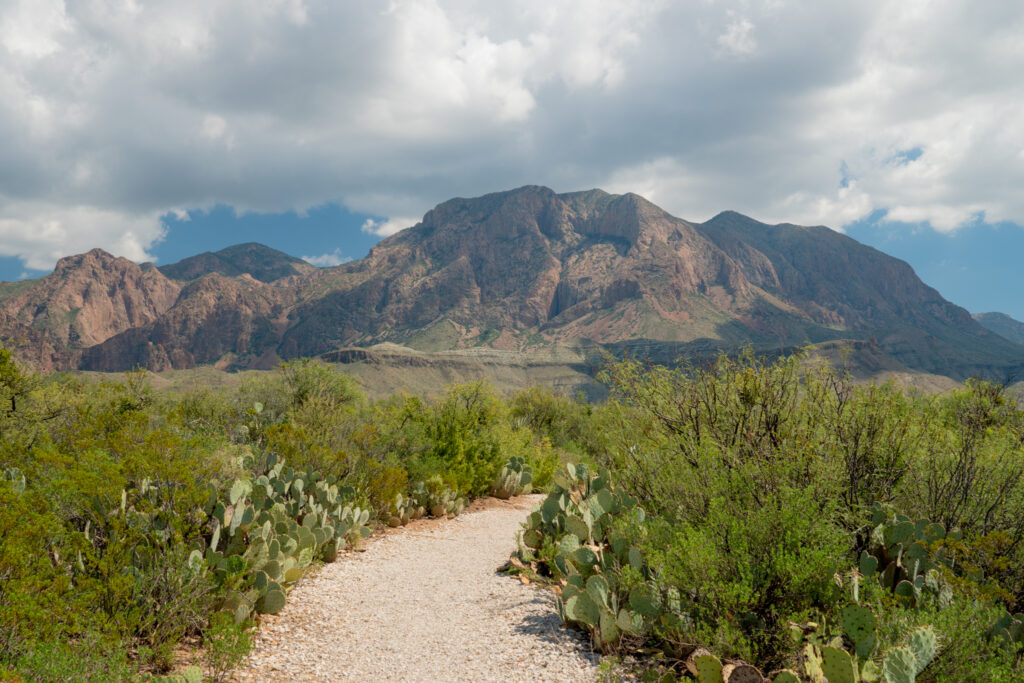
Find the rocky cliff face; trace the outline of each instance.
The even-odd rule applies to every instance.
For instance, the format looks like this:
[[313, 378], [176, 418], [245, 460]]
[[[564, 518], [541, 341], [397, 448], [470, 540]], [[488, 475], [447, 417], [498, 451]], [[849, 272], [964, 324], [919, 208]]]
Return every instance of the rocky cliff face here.
[[482, 346], [527, 351], [552, 344], [597, 343], [613, 349], [638, 348], [670, 360], [685, 352], [705, 353], [747, 342], [764, 351], [838, 339], [871, 339], [908, 367], [959, 377], [1024, 367], [1024, 349], [989, 332], [922, 282], [906, 264], [823, 227], [768, 226], [729, 211], [699, 225], [674, 217], [635, 194], [613, 195], [597, 190], [559, 195], [544, 187], [528, 187], [473, 199], [452, 199], [429, 211], [418, 225], [380, 242], [364, 260], [322, 270], [254, 244], [196, 257], [157, 271], [97, 252], [63, 260], [53, 274], [33, 284], [0, 285], [1, 336], [41, 335], [37, 363], [114, 371], [140, 365], [154, 369], [181, 368], [203, 363], [263, 368], [281, 358], [322, 354], [338, 348], [391, 341], [426, 350]]
[[670, 215], [636, 195], [613, 196], [600, 191], [559, 195], [546, 188], [530, 187], [471, 200], [453, 199], [428, 212], [421, 223], [377, 245], [365, 260], [336, 269], [334, 291], [293, 311], [294, 324], [284, 339], [285, 354], [317, 354], [339, 345], [422, 338], [431, 327], [451, 330], [444, 342], [459, 346], [489, 343], [524, 344], [522, 331], [538, 335], [541, 341], [564, 341], [578, 338], [596, 341], [617, 341], [659, 329], [671, 339], [689, 339], [699, 330], [681, 325], [705, 314], [707, 307], [719, 311], [751, 301], [753, 290], [733, 260], [686, 222]]
[[56, 351], [30, 354], [43, 370], [63, 365], [62, 361], [46, 361], [47, 357], [75, 356], [74, 351], [98, 344], [123, 331], [149, 324], [172, 307], [181, 287], [164, 276], [150, 264], [139, 265], [124, 258], [116, 258], [99, 248], [86, 253], [61, 259], [53, 272], [21, 291], [5, 297], [0, 289], [0, 310], [7, 322], [3, 329], [15, 324], [33, 330], [31, 346], [52, 345]]
[[293, 287], [277, 287], [257, 280], [247, 274], [234, 278], [227, 278], [215, 273], [200, 278], [183, 288], [174, 306], [157, 319], [139, 327], [127, 330], [83, 351], [79, 363], [80, 369], [114, 371], [141, 366], [155, 371], [187, 368], [218, 361], [229, 356], [229, 365], [256, 368], [271, 368], [280, 360], [274, 352], [282, 324], [278, 320], [293, 297]]

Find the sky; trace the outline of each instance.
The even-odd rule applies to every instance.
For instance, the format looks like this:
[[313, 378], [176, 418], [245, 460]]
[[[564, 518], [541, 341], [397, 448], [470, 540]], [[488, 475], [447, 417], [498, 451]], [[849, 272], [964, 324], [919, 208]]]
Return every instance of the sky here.
[[539, 183], [561, 192], [593, 188], [641, 194], [677, 216], [700, 222], [728, 208], [769, 223], [826, 224], [911, 263], [926, 282], [971, 311], [1001, 310], [1024, 320], [1017, 265], [1024, 247], [1024, 2], [953, 0], [689, 0], [523, 0], [508, 4], [484, 0], [151, 0], [0, 0], [0, 280], [40, 275], [65, 255], [98, 247], [135, 260], [162, 263], [243, 241], [258, 241], [324, 266], [363, 256], [375, 241], [413, 223], [440, 201]]

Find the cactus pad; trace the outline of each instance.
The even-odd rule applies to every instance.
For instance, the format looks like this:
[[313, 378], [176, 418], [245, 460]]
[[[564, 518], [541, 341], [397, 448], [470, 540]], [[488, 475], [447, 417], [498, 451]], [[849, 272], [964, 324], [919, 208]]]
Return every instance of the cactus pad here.
[[261, 613], [266, 614], [275, 614], [281, 611], [285, 605], [286, 597], [284, 591], [279, 590], [270, 590], [259, 599], [256, 604], [256, 610]]
[[822, 660], [821, 669], [829, 683], [857, 683], [857, 676], [854, 661], [846, 651], [836, 647], [826, 646], [821, 649]]
[[882, 666], [883, 677], [886, 683], [915, 683], [917, 662], [913, 653], [908, 647], [895, 647], [886, 652]]
[[874, 614], [871, 609], [863, 606], [855, 605], [850, 605], [842, 610], [842, 623], [845, 631], [852, 641], [856, 642], [861, 641], [874, 633], [876, 626], [876, 619]]
[[921, 627], [914, 630], [905, 640], [905, 645], [913, 654], [916, 662], [915, 675], [920, 674], [936, 656], [937, 650], [937, 638], [934, 630], [930, 627]]
[[711, 654], [699, 655], [694, 660], [694, 664], [697, 670], [696, 677], [699, 683], [723, 683], [722, 674], [722, 663], [718, 658]]

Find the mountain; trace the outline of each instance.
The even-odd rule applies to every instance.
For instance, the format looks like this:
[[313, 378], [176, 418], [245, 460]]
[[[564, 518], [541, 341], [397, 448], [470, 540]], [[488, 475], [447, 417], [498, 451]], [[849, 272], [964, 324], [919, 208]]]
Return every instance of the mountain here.
[[269, 369], [281, 361], [274, 349], [287, 320], [284, 316], [287, 306], [294, 302], [294, 287], [264, 283], [247, 274], [232, 278], [212, 273], [184, 285], [174, 305], [161, 316], [143, 325], [125, 330], [82, 352], [78, 367], [91, 370], [117, 371], [138, 367], [153, 369], [186, 368], [202, 364], [220, 363], [236, 367]]
[[[0, 338], [42, 332], [53, 348], [34, 360], [53, 367], [116, 370], [141, 365], [157, 370], [215, 363], [220, 367], [268, 367], [281, 358], [322, 355], [343, 348], [395, 343], [421, 351], [484, 348], [528, 354], [551, 348], [586, 348], [588, 356], [627, 352], [669, 362], [682, 355], [709, 354], [746, 344], [773, 353], [811, 343], [864, 340], [873, 355], [889, 355], [891, 367], [961, 379], [973, 375], [1007, 377], [1024, 367], [1024, 347], [991, 332], [918, 279], [909, 265], [827, 228], [764, 224], [729, 211], [700, 224], [674, 217], [636, 194], [612, 195], [599, 190], [561, 194], [542, 187], [530, 186], [471, 199], [451, 199], [428, 212], [420, 223], [378, 243], [363, 260], [321, 270], [258, 244], [241, 245], [160, 268], [133, 266], [142, 274], [118, 280], [113, 274], [130, 268], [107, 254], [103, 271], [67, 268], [34, 282], [0, 285]], [[51, 315], [33, 315], [64, 280], [104, 281], [110, 300], [139, 297], [139, 313], [88, 337], [51, 334], [55, 321], [73, 309], [62, 303]], [[166, 292], [156, 305], [141, 306], [145, 287]], [[14, 300], [36, 302], [37, 308], [7, 305]]]
[[75, 367], [81, 349], [92, 347], [123, 331], [136, 328], [155, 320], [171, 308], [178, 297], [181, 287], [164, 276], [151, 264], [139, 265], [127, 259], [114, 257], [99, 248], [86, 253], [60, 259], [52, 273], [36, 280], [0, 284], [0, 329], [4, 343], [19, 349], [21, 355], [43, 369]]
[[1024, 323], [1017, 320], [1006, 314], [997, 312], [975, 314], [973, 318], [984, 327], [1004, 338], [1019, 344], [1024, 344]]
[[191, 281], [212, 273], [232, 277], [248, 274], [258, 281], [271, 282], [285, 277], [306, 275], [316, 270], [316, 267], [302, 260], [258, 243], [245, 243], [225, 248], [216, 252], [206, 252], [166, 266], [159, 267], [160, 271], [171, 280]]

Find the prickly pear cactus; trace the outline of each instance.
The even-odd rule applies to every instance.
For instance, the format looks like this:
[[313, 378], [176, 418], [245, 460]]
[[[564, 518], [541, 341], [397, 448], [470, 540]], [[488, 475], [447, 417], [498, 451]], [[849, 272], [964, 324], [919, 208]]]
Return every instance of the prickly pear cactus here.
[[722, 672], [723, 666], [720, 660], [716, 656], [709, 654], [697, 656], [694, 660], [694, 665], [696, 669], [696, 678], [699, 683], [723, 683], [723, 679]]
[[462, 512], [466, 504], [465, 500], [457, 495], [457, 491], [447, 486], [440, 475], [434, 475], [413, 490], [418, 505], [435, 517], [457, 516]]
[[263, 473], [251, 479], [239, 479], [232, 483], [224, 497], [213, 496], [207, 507], [210, 521], [204, 560], [227, 597], [222, 599], [221, 610], [231, 612], [237, 621], [253, 613], [274, 613], [283, 608], [288, 589], [298, 581], [315, 560], [332, 561], [346, 545], [358, 545], [369, 535], [369, 511], [343, 503], [352, 490], [343, 490], [314, 470], [298, 471], [286, 467], [285, 462], [269, 453], [263, 461]]
[[388, 526], [393, 527], [404, 526], [414, 519], [417, 507], [416, 501], [411, 498], [398, 493], [387, 509], [387, 522]]
[[527, 493], [531, 490], [533, 473], [531, 467], [525, 463], [524, 459], [514, 455], [504, 466], [497, 476], [492, 486], [492, 493], [496, 498], [505, 499]]
[[[655, 628], [670, 629], [689, 617], [681, 611], [677, 592], [675, 600], [668, 600], [655, 581], [641, 551], [613, 529], [617, 518], [626, 514], [639, 523], [645, 518], [636, 500], [612, 487], [607, 472], [594, 473], [582, 465], [570, 465], [556, 475], [554, 488], [541, 505], [529, 514], [522, 531], [520, 548], [515, 558], [520, 564], [527, 563], [538, 573], [552, 575], [564, 583], [558, 610], [565, 623], [588, 632], [595, 646], [605, 652], [616, 651], [624, 641], [642, 642]], [[633, 577], [642, 577], [642, 583], [620, 588], [618, 578], [624, 566], [631, 568]], [[554, 547], [554, 555], [543, 561], [536, 552], [545, 547]]]
[[867, 550], [861, 553], [858, 569], [864, 577], [876, 578], [882, 586], [891, 592], [906, 606], [916, 606], [925, 594], [934, 597], [943, 608], [952, 600], [952, 591], [938, 570], [940, 563], [950, 569], [956, 570], [941, 543], [946, 539], [959, 540], [961, 533], [957, 530], [947, 532], [943, 526], [926, 519], [914, 521], [908, 517], [891, 512], [876, 502], [872, 508], [872, 518]]

